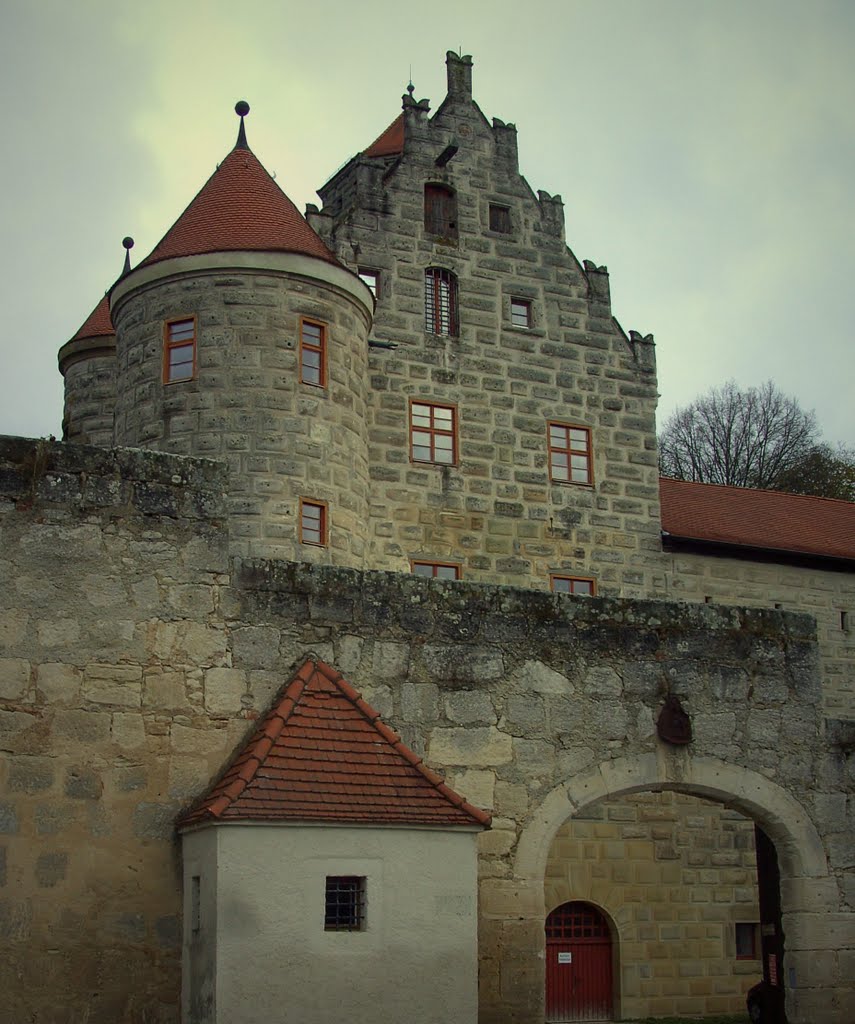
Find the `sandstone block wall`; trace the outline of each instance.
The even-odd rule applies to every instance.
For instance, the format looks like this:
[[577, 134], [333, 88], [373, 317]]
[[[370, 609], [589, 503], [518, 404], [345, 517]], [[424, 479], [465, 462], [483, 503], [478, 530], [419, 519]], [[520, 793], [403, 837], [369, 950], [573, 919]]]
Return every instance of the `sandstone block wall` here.
[[744, 1012], [746, 991], [762, 977], [758, 935], [757, 957], [745, 960], [736, 959], [735, 922], [760, 924], [753, 822], [734, 811], [681, 793], [643, 793], [593, 804], [579, 812], [558, 831], [552, 843], [545, 882], [547, 911], [573, 899], [589, 901], [608, 913], [618, 933], [617, 967], [620, 975], [617, 1019], [650, 1016], [697, 1016]]

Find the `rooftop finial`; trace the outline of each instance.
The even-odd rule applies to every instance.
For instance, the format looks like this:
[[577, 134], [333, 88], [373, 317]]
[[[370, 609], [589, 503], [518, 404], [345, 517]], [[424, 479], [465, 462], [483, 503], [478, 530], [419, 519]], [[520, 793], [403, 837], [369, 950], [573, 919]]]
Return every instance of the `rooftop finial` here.
[[123, 277], [131, 271], [130, 258], [130, 251], [134, 245], [134, 239], [127, 235], [122, 241], [122, 245], [126, 251], [125, 254], [124, 264], [121, 277]]
[[235, 145], [235, 149], [249, 149], [246, 136], [244, 122], [245, 116], [249, 113], [250, 109], [249, 103], [241, 99], [235, 106], [235, 111], [240, 117], [240, 124], [237, 141]]

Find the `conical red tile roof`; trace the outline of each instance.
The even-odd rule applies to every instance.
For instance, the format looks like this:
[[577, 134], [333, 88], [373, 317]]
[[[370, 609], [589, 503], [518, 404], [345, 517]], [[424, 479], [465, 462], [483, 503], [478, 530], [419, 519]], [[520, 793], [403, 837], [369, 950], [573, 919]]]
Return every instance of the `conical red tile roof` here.
[[111, 319], [108, 296], [104, 296], [99, 302], [71, 340], [73, 341], [81, 339], [113, 335], [115, 331]]
[[145, 266], [168, 259], [208, 253], [236, 251], [283, 251], [308, 255], [339, 265], [338, 261], [249, 149], [238, 147], [232, 150], [153, 251], [139, 266]]
[[313, 821], [366, 824], [393, 824], [489, 827], [491, 817], [456, 794], [402, 742], [342, 676], [323, 662], [309, 660], [302, 666], [221, 778], [193, 808], [178, 820], [179, 828], [210, 821]]
[[402, 112], [389, 126], [362, 154], [368, 157], [379, 157], [402, 154], [404, 146], [404, 116]]

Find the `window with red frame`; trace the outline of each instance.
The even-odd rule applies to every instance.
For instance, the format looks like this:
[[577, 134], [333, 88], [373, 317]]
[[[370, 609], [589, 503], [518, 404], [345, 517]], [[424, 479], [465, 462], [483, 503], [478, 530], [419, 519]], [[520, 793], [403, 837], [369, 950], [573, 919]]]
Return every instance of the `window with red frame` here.
[[584, 596], [595, 596], [596, 590], [596, 584], [593, 578], [556, 575], [551, 575], [551, 589], [557, 593], [565, 593]]
[[195, 376], [196, 354], [196, 325], [195, 316], [184, 319], [169, 321], [164, 325], [164, 358], [163, 379], [166, 384], [190, 380]]
[[417, 575], [425, 577], [452, 580], [457, 580], [461, 578], [461, 570], [459, 565], [455, 563], [433, 562], [417, 560], [413, 560], [411, 563], [412, 572]]
[[327, 506], [321, 502], [312, 501], [300, 498], [300, 543], [325, 546], [327, 542]]
[[410, 444], [412, 461], [419, 462], [452, 465], [456, 463], [456, 411], [454, 407], [422, 402], [410, 401]]
[[458, 315], [457, 282], [455, 275], [450, 271], [439, 268], [432, 267], [425, 270], [425, 330], [430, 333], [442, 336], [456, 336], [458, 332]]
[[590, 431], [586, 428], [565, 424], [550, 422], [548, 426], [549, 473], [551, 481], [579, 484], [589, 484], [593, 483], [591, 443]]
[[326, 325], [317, 321], [301, 318], [300, 325], [300, 353], [301, 381], [307, 384], [324, 387], [326, 383]]
[[456, 241], [458, 233], [457, 224], [457, 201], [455, 192], [446, 186], [437, 184], [426, 184], [424, 192], [424, 226], [426, 232], [445, 241]]

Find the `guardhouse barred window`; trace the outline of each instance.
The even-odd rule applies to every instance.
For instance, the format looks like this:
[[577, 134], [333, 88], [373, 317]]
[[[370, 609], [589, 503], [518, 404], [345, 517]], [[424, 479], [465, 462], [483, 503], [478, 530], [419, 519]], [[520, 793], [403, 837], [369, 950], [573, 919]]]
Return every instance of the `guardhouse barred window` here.
[[456, 336], [459, 330], [458, 321], [457, 279], [451, 271], [430, 266], [425, 272], [425, 330], [430, 333], [442, 336]]
[[325, 890], [325, 908], [324, 927], [326, 931], [361, 931], [365, 929], [366, 921], [366, 878], [358, 876], [327, 876]]

